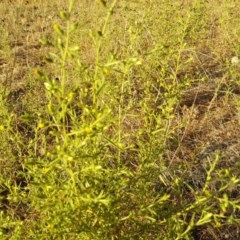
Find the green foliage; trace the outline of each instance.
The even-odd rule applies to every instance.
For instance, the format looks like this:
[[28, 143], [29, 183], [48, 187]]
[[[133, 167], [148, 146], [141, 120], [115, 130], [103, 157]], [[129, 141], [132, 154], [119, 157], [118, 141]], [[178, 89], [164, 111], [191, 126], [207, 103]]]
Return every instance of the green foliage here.
[[[181, 13], [177, 4], [167, 1], [162, 1], [159, 7], [159, 19], [155, 21], [152, 15], [152, 4], [137, 21], [130, 20], [126, 24], [127, 29], [119, 52], [114, 49], [116, 39], [111, 20], [117, 9], [117, 0], [113, 1], [101, 1], [105, 14], [98, 31], [89, 30], [88, 35], [94, 47], [94, 62], [88, 63], [84, 62], [83, 51], [77, 41], [79, 23], [74, 18], [74, 1], [69, 1], [69, 8], [59, 13], [60, 21], [53, 25], [54, 39], [41, 41], [51, 50], [46, 58], [48, 64], [54, 69], [54, 74], [37, 70], [38, 79], [44, 88], [44, 103], [39, 110], [26, 111], [17, 115], [9, 114], [5, 98], [1, 96], [0, 103], [1, 123], [0, 127], [1, 153], [5, 149], [9, 159], [8, 163], [1, 163], [5, 170], [1, 170], [0, 239], [7, 239], [113, 239], [195, 239], [193, 233], [196, 228], [208, 225], [219, 227], [226, 224], [239, 224], [239, 201], [232, 197], [232, 192], [240, 186], [239, 179], [227, 168], [219, 166], [220, 154], [208, 159], [198, 186], [189, 180], [185, 162], [172, 164], [168, 157], [172, 141], [177, 141], [176, 132], [183, 126], [175, 125], [175, 111], [182, 93], [192, 82], [186, 71], [188, 64], [194, 61], [194, 51], [189, 50], [197, 40], [196, 33], [200, 27], [201, 36], [205, 34], [206, 21], [203, 16], [206, 9], [203, 1], [196, 1]], [[154, 40], [144, 46], [143, 35], [148, 33]], [[154, 29], [159, 22], [161, 35]], [[174, 21], [168, 22], [172, 16]]]

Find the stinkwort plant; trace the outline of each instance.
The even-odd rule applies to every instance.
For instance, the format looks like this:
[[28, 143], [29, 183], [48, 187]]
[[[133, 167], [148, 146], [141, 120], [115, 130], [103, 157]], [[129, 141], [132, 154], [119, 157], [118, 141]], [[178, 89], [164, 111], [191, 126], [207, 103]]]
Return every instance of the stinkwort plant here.
[[[136, 35], [143, 33], [145, 28], [144, 22], [150, 15], [150, 10], [140, 25], [135, 23], [136, 29], [128, 30], [129, 51], [118, 55], [107, 51], [112, 35], [108, 31], [112, 26], [111, 20], [117, 10], [118, 1], [114, 0], [110, 2], [102, 1], [105, 15], [98, 32], [88, 31], [93, 44], [95, 61], [86, 67], [80, 55], [85, 54], [76, 42], [79, 25], [74, 19], [76, 1], [70, 0], [68, 9], [59, 13], [60, 22], [53, 25], [54, 39], [42, 41], [52, 50], [46, 58], [54, 71], [54, 76], [43, 71], [38, 71], [39, 79], [45, 88], [46, 108], [33, 116], [36, 116], [27, 146], [28, 153], [24, 155], [24, 162], [22, 162], [22, 173], [25, 178], [25, 186], [4, 182], [10, 191], [7, 200], [24, 209], [27, 216], [22, 218], [12, 217], [11, 213], [0, 210], [1, 234], [5, 239], [112, 239], [195, 239], [194, 232], [203, 226], [212, 226], [220, 228], [225, 224], [239, 224], [238, 212], [240, 207], [239, 201], [232, 196], [232, 190], [239, 188], [239, 179], [228, 169], [219, 167], [220, 155], [216, 154], [215, 159], [209, 158], [199, 185], [195, 186], [188, 178], [184, 163], [174, 164], [175, 169], [167, 164], [168, 141], [173, 139], [175, 131], [173, 122], [175, 106], [178, 102], [181, 89], [188, 85], [188, 80], [179, 83], [178, 74], [183, 67], [182, 56], [187, 44], [186, 39], [194, 32], [190, 32], [193, 13], [189, 14], [185, 22], [181, 19], [181, 27], [178, 31], [177, 46], [168, 56], [163, 46], [154, 47], [145, 54], [134, 49], [136, 41], [142, 38]], [[150, 69], [146, 65], [152, 57], [156, 59], [157, 54], [167, 57], [161, 63], [157, 80], [144, 75], [143, 71]], [[171, 70], [167, 69], [167, 64], [171, 64]], [[0, 178], [2, 186], [4, 181]], [[0, 130], [6, 130], [2, 126]]]

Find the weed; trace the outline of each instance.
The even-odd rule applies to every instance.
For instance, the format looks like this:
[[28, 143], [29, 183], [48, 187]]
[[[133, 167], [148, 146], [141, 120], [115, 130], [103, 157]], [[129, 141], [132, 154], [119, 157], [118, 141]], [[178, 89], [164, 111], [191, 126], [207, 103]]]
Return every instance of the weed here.
[[[212, 4], [201, 1], [177, 1], [173, 3], [168, 1], [131, 2], [123, 1], [97, 1], [91, 4], [86, 1], [71, 1], [67, 2], [46, 4], [43, 0], [41, 12], [35, 4], [19, 2], [17, 20], [14, 26], [21, 34], [26, 30], [27, 40], [32, 37], [24, 27], [31, 18], [29, 10], [35, 10], [42, 37], [41, 44], [20, 44], [7, 39], [11, 34], [3, 27], [4, 37], [0, 44], [4, 52], [4, 62], [11, 62], [13, 68], [1, 84], [0, 113], [1, 117], [0, 128], [1, 155], [0, 164], [0, 234], [2, 239], [178, 239], [236, 239], [239, 231], [239, 168], [237, 159], [239, 154], [238, 129], [238, 97], [238, 47], [231, 50], [234, 54], [224, 53], [224, 49], [213, 47], [210, 42], [220, 40], [219, 33], [224, 30], [223, 45], [227, 43], [227, 29], [231, 27], [226, 20], [234, 9], [231, 4], [221, 5], [212, 13]], [[40, 12], [51, 19], [52, 33], [40, 16]], [[217, 14], [223, 5], [227, 7], [222, 18]], [[18, 66], [24, 66], [24, 72], [13, 70]], [[15, 85], [17, 76], [21, 76], [22, 83]], [[35, 54], [42, 48], [47, 54]], [[9, 46], [14, 46], [15, 50], [11, 53]], [[237, 29], [231, 37], [237, 37]]]

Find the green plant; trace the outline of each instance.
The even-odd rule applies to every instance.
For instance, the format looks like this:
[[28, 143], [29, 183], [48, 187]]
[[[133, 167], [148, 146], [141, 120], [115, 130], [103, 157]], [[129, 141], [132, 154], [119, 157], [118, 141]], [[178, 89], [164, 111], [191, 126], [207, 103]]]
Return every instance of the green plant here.
[[[221, 229], [226, 226], [239, 226], [239, 201], [236, 196], [239, 186], [238, 173], [223, 163], [221, 152], [215, 152], [206, 158], [201, 159], [192, 153], [191, 157], [179, 156], [184, 140], [181, 131], [187, 132], [191, 120], [181, 123], [181, 99], [184, 91], [209, 76], [206, 71], [201, 71], [204, 65], [200, 63], [200, 72], [196, 74], [193, 65], [198, 63], [198, 52], [194, 44], [201, 45], [207, 30], [209, 15], [207, 5], [202, 1], [194, 1], [186, 6], [180, 1], [173, 3], [162, 1], [156, 9], [156, 1], [150, 1], [146, 9], [144, 2], [138, 3], [138, 9], [134, 3], [114, 1], [100, 1], [101, 5], [94, 5], [92, 17], [101, 20], [92, 27], [78, 17], [78, 3], [83, 8], [79, 1], [69, 0], [69, 6], [59, 13], [59, 23], [53, 24], [53, 35], [41, 42], [49, 50], [46, 57], [47, 67], [36, 71], [38, 83], [46, 96], [41, 96], [41, 102], [27, 103], [37, 91], [33, 86], [34, 81], [30, 79], [28, 85], [31, 91], [20, 98], [17, 92], [18, 110], [6, 103], [11, 96], [3, 91], [0, 100], [0, 112], [1, 116], [0, 133], [2, 161], [0, 184], [1, 193], [0, 204], [0, 233], [2, 239], [117, 239], [200, 239], [199, 232], [203, 229]], [[87, 39], [89, 48], [94, 51], [88, 60], [84, 55], [88, 53], [80, 40]], [[210, 101], [206, 109], [210, 111], [216, 97]], [[120, 24], [123, 20], [124, 27], [117, 29], [116, 22]], [[220, 91], [218, 86], [216, 92]]]

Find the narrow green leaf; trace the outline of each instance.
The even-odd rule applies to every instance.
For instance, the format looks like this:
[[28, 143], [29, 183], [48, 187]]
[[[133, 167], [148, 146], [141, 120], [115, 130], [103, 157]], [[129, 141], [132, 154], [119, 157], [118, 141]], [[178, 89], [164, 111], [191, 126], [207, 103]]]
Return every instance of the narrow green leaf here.
[[60, 24], [55, 23], [53, 26], [54, 31], [58, 34], [62, 36], [64, 35], [64, 30], [58, 25]]
[[196, 223], [196, 227], [197, 226], [203, 225], [209, 222], [211, 222], [211, 219], [213, 215], [212, 213], [207, 213]]
[[59, 15], [61, 19], [66, 21], [69, 20], [70, 16], [70, 14], [69, 13], [64, 11], [60, 11]]

